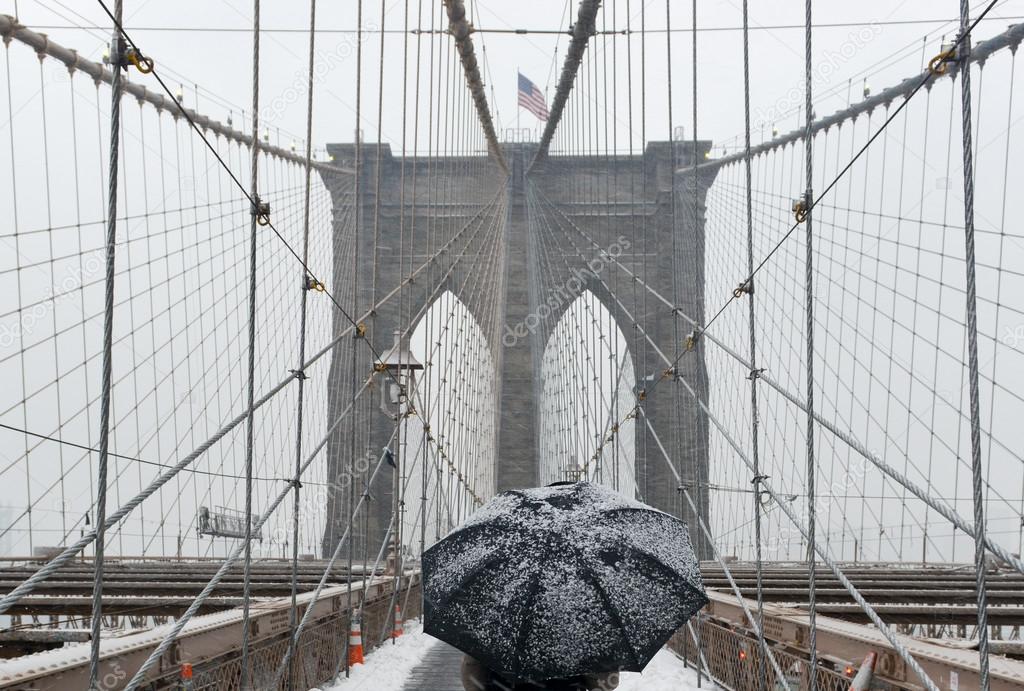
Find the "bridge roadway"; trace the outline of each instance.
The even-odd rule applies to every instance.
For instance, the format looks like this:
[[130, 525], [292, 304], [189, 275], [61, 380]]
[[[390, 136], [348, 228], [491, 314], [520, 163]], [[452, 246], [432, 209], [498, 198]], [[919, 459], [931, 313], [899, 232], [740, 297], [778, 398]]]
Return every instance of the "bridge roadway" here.
[[[859, 564], [846, 564], [843, 568], [862, 592], [873, 592], [880, 615], [909, 633], [946, 639], [907, 638], [917, 657], [941, 680], [954, 670], [962, 680], [970, 679], [978, 659], [966, 634], [974, 616], [969, 572], [956, 565]], [[12, 614], [15, 626], [0, 636], [0, 687], [25, 688], [19, 684], [31, 680], [37, 689], [63, 689], [86, 669], [88, 632], [82, 627], [91, 583], [91, 564], [87, 561], [69, 565], [38, 594], [27, 597]], [[120, 589], [120, 594], [104, 594], [109, 626], [136, 630], [104, 640], [103, 664], [130, 668], [139, 663], [158, 641], [162, 623], [179, 616], [216, 565], [202, 561], [125, 560], [109, 573], [111, 590]], [[175, 646], [177, 659], [193, 662], [198, 674], [221, 681], [237, 663], [241, 575], [233, 572], [224, 581], [212, 604], [185, 629]], [[896, 688], [905, 688], [906, 677], [877, 631], [867, 626], [846, 593], [822, 571], [819, 593], [819, 651], [826, 661], [858, 662], [868, 649], [876, 649], [891, 666]], [[766, 630], [791, 665], [806, 657], [807, 630], [805, 564], [770, 564], [764, 569]], [[699, 627], [714, 673], [729, 675], [742, 648], [750, 660], [758, 649], [720, 566], [704, 563], [701, 569], [713, 603]], [[346, 580], [354, 580], [357, 602], [363, 578], [358, 568], [350, 575], [343, 569], [333, 570], [302, 649], [316, 669], [303, 679], [307, 689], [330, 678], [336, 662], [344, 656], [343, 643], [348, 624]], [[1017, 574], [992, 569], [989, 618], [1010, 640], [995, 641], [997, 653], [992, 657], [997, 689], [1024, 688], [1024, 650], [1012, 629], [1024, 625], [1024, 580]], [[253, 565], [259, 596], [254, 598], [255, 655], [271, 667], [279, 663], [280, 642], [288, 633], [290, 598], [281, 593], [290, 588], [291, 570], [288, 562], [262, 561]], [[437, 691], [460, 688], [460, 653], [438, 642], [404, 688]], [[370, 578], [363, 644], [373, 648], [390, 618], [391, 578]], [[326, 565], [312, 560], [300, 564], [299, 605], [304, 608]], [[756, 580], [751, 564], [735, 563], [729, 568], [746, 600], [753, 606]], [[417, 616], [419, 599], [418, 575], [411, 572], [402, 587], [409, 617]], [[0, 583], [15, 583], [36, 565], [25, 560], [0, 569]], [[693, 658], [693, 646], [682, 634], [672, 644], [679, 654]], [[152, 679], [166, 681], [174, 668], [160, 669]]]

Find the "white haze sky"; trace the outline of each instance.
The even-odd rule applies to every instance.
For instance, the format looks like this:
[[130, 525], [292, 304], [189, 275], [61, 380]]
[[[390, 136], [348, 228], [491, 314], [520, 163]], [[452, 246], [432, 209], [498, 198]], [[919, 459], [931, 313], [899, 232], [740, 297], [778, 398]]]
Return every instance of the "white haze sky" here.
[[[165, 2], [126, 0], [125, 26], [171, 81], [199, 87], [199, 110], [224, 120], [229, 109], [247, 110], [251, 101], [252, 3], [216, 0]], [[850, 79], [857, 94], [865, 77], [876, 90], [914, 73], [938, 48], [941, 35], [954, 33], [958, 2], [872, 1], [858, 3], [816, 2], [814, 9], [815, 24], [854, 23], [860, 26], [824, 27], [815, 31], [814, 63], [827, 66], [816, 81], [815, 94], [835, 93], [818, 102], [819, 115], [845, 105]], [[698, 79], [702, 96], [698, 100], [699, 136], [735, 146], [743, 130], [741, 0], [703, 0], [699, 4]], [[802, 102], [804, 2], [797, 0], [751, 2], [752, 108], [756, 121]], [[488, 85], [496, 97], [494, 105], [502, 128], [516, 125], [516, 69], [552, 93], [567, 43], [567, 36], [487, 34], [476, 38], [478, 51], [486, 47]], [[263, 108], [305, 79], [309, 3], [267, 1], [261, 7], [263, 27], [261, 85]], [[2, 1], [0, 11], [13, 15], [16, 5], [22, 24], [41, 27], [55, 40], [94, 58], [101, 56], [109, 31], [50, 27], [109, 24], [98, 3], [86, 0]], [[316, 145], [353, 139], [355, 51], [333, 59], [315, 90], [314, 139]], [[474, 24], [485, 29], [566, 29], [578, 3], [559, 0], [475, 0], [467, 4]], [[648, 89], [647, 100], [648, 139], [668, 139], [665, 34], [652, 32], [647, 40]], [[340, 46], [355, 46], [356, 1], [318, 2], [318, 48], [337, 57]], [[389, 34], [385, 42], [387, 95], [382, 130], [384, 139], [397, 145], [401, 138], [401, 108], [395, 93], [401, 88], [404, 35]], [[684, 125], [689, 137], [692, 115], [691, 43], [688, 31], [673, 34], [674, 104], [676, 125]], [[379, 35], [365, 35], [363, 131], [367, 141], [376, 139]], [[1004, 0], [978, 30], [978, 40], [998, 33], [1024, 15], [1024, 0]], [[304, 97], [273, 117], [272, 126], [300, 138], [305, 129]], [[403, 29], [405, 4], [410, 6], [410, 28], [415, 28], [419, 0], [387, 0], [384, 21], [388, 29]], [[650, 0], [644, 5], [648, 29], [664, 29], [666, 9], [663, 0]], [[691, 3], [672, 0], [673, 28], [688, 29], [692, 22]], [[365, 1], [364, 27], [380, 25], [380, 3]], [[613, 6], [617, 8], [619, 29], [625, 25], [627, 0], [604, 3], [610, 25]], [[640, 28], [642, 2], [631, 0], [632, 28]], [[633, 35], [635, 75], [639, 75], [640, 36]], [[796, 125], [795, 118], [772, 117], [784, 131]], [[624, 75], [626, 39], [619, 37], [619, 63]], [[537, 123], [524, 111], [523, 128]], [[212, 33], [175, 29], [229, 29]], [[442, 13], [440, 1], [423, 5]], [[409, 38], [409, 49], [415, 56], [415, 37]], [[281, 143], [288, 144], [293, 136], [281, 134]], [[423, 16], [422, 28], [430, 28], [429, 16]], [[196, 97], [188, 93], [186, 103], [193, 106]]]
[[[172, 3], [149, 0], [125, 0], [125, 27], [146, 53], [155, 59], [158, 70], [173, 87], [183, 84], [185, 104], [223, 122], [232, 112], [236, 129], [250, 127], [241, 117], [241, 110], [249, 110], [251, 101], [252, 3], [217, 0], [181, 0]], [[842, 24], [846, 26], [820, 26], [815, 32], [813, 55], [816, 72], [814, 86], [817, 115], [825, 115], [859, 99], [865, 79], [876, 92], [920, 71], [922, 64], [939, 50], [940, 37], [954, 34], [959, 3], [951, 0], [941, 3], [920, 0], [849, 3], [818, 1], [814, 8], [817, 25]], [[381, 46], [379, 33], [366, 33], [363, 46], [362, 121], [355, 122], [356, 2], [352, 0], [318, 2], [318, 65], [322, 67], [316, 86], [313, 122], [314, 145], [322, 151], [326, 143], [352, 141], [355, 128], [362, 128], [366, 142], [378, 140], [378, 100]], [[804, 8], [803, 0], [751, 1], [752, 103], [756, 142], [771, 134], [773, 122], [783, 133], [798, 126], [797, 106], [803, 102], [804, 58], [802, 25]], [[738, 146], [743, 127], [741, 0], [703, 0], [699, 3], [697, 61], [700, 98], [697, 104], [698, 136], [715, 141], [717, 155], [725, 146], [731, 153]], [[306, 115], [304, 94], [308, 43], [308, 2], [262, 1], [262, 7], [261, 106], [264, 121], [270, 125], [273, 140], [285, 147], [304, 136]], [[499, 127], [503, 130], [516, 125], [516, 74], [517, 68], [552, 95], [569, 37], [546, 34], [519, 35], [483, 34], [476, 37], [477, 50], [482, 56], [486, 50], [485, 77]], [[1012, 192], [1021, 176], [1017, 165], [1004, 177], [1002, 153], [1022, 145], [1020, 136], [1011, 136], [1014, 127], [1004, 128], [1006, 90], [993, 85], [1006, 84], [1007, 61], [987, 69], [985, 118], [997, 113], [1000, 121], [987, 120], [983, 137], [979, 137], [979, 228], [1002, 228], [996, 209], [1009, 196], [1009, 208], [1003, 205], [1008, 233], [1019, 236], [1020, 200]], [[53, 40], [94, 59], [99, 59], [110, 36], [106, 17], [96, 0], [0, 1], [0, 13], [17, 14], [23, 24], [48, 34]], [[1010, 500], [1007, 506], [1000, 505], [995, 519], [1007, 546], [1024, 546], [1024, 530], [1018, 528], [1019, 512], [1014, 508], [1021, 499], [1021, 470], [1018, 461], [1008, 457], [1019, 453], [1019, 437], [1011, 433], [1018, 419], [1009, 405], [994, 416], [985, 411], [985, 419], [996, 419], [996, 439], [1013, 449], [990, 452], [994, 461], [988, 477]], [[566, 29], [576, 11], [577, 0], [470, 1], [471, 21], [485, 29]], [[379, 135], [399, 153], [402, 140], [402, 75], [408, 75], [410, 100], [415, 99], [417, 37], [401, 33], [387, 33], [383, 45], [385, 94]], [[647, 88], [645, 116], [648, 140], [666, 140], [670, 133], [665, 33], [654, 31], [646, 38]], [[33, 110], [27, 108], [15, 113], [15, 138], [20, 152], [16, 167], [18, 179], [27, 181], [19, 190], [23, 228], [44, 227], [41, 217], [45, 208], [40, 186], [31, 184], [32, 166], [26, 163], [44, 137]], [[637, 33], [631, 38], [596, 37], [593, 52], [603, 61], [615, 45], [618, 62], [615, 68], [621, 99], [628, 91], [626, 84], [631, 84], [635, 102], [633, 144], [639, 148], [641, 115], [639, 82], [642, 39]], [[673, 62], [672, 104], [676, 126], [684, 126], [688, 138], [692, 133], [691, 33], [681, 30], [672, 36]], [[34, 57], [23, 45], [10, 48], [12, 56], [11, 85], [17, 110], [27, 103], [38, 109], [41, 75]], [[999, 277], [1007, 283], [1001, 298], [1009, 307], [1001, 321], [990, 312], [982, 313], [983, 333], [1014, 336], [1016, 346], [1005, 343], [1007, 350], [1024, 343], [1024, 324], [1020, 324], [1021, 292], [1012, 286], [1005, 274]], [[990, 267], [987, 278], [983, 270], [979, 287], [983, 296], [996, 294], [993, 268], [1014, 270], [1018, 276], [1020, 264], [1009, 258], [1024, 247], [1020, 242], [996, 245], [993, 232], [982, 238], [978, 257]], [[434, 10], [434, 26], [443, 26], [439, 18], [443, 10], [439, 0], [386, 0], [384, 22], [387, 30], [404, 28], [406, 5], [410, 8], [410, 28], [415, 28], [419, 6]], [[1024, 0], [1003, 0], [977, 30], [976, 42], [997, 34], [1024, 17]], [[958, 499], [957, 510], [969, 516], [966, 475], [953, 475], [951, 463], [939, 466], [934, 476], [941, 480], [939, 490]], [[665, 0], [653, 0], [643, 5], [640, 0], [629, 1], [632, 28], [640, 27], [641, 8], [645, 8], [648, 29], [656, 30], [665, 28]], [[995, 363], [990, 339], [982, 343], [983, 366], [994, 372], [999, 367], [999, 380], [1020, 382], [1021, 372], [1005, 354]], [[62, 173], [56, 161], [67, 161], [70, 127], [53, 127], [48, 135], [56, 144], [50, 154], [57, 179]], [[428, 77], [430, 44], [441, 45], [442, 40], [423, 38], [420, 43], [421, 99], [429, 99]], [[672, 0], [673, 28], [686, 29], [691, 25], [690, 2]], [[627, 0], [605, 1], [608, 24], [615, 13], [617, 28], [625, 27]], [[65, 122], [66, 106], [51, 95], [61, 84], [49, 83], [48, 104], [53, 121]], [[921, 174], [926, 183], [910, 184], [907, 189], [937, 190], [946, 173], [929, 170]], [[379, 27], [381, 6], [379, 1], [364, 0], [364, 27]], [[612, 120], [622, 149], [629, 136], [626, 114], [620, 100], [620, 110]], [[735, 517], [747, 511], [745, 497], [736, 500], [735, 516], [721, 509], [715, 529], [728, 527]], [[789, 371], [791, 389], [800, 390], [799, 364], [780, 356], [780, 371]], [[945, 194], [934, 194], [923, 214], [930, 218], [943, 217]], [[790, 224], [785, 203], [778, 209], [782, 219], [766, 228], [765, 243]], [[781, 335], [786, 356], [799, 356], [798, 330]], [[739, 261], [730, 244], [709, 245], [709, 256]], [[80, 107], [91, 106], [92, 86], [79, 79], [76, 83]], [[51, 62], [44, 67], [45, 79], [57, 82], [57, 76], [67, 79], [63, 68]], [[794, 448], [794, 458], [801, 456], [791, 432], [779, 435], [778, 448]], [[906, 209], [887, 199], [888, 207], [871, 201], [864, 206], [901, 215]], [[82, 202], [90, 207], [87, 218], [102, 218], [98, 194]], [[713, 198], [732, 214], [738, 207], [727, 194], [735, 185]], [[880, 157], [875, 158], [874, 168], [858, 172], [858, 179], [874, 181], [880, 173]], [[39, 484], [54, 475], [46, 464], [34, 459]], [[935, 387], [959, 389], [960, 368]], [[99, 247], [99, 229], [94, 223], [82, 248]], [[55, 425], [43, 424], [44, 414], [26, 422], [30, 428], [52, 430]], [[9, 124], [6, 113], [0, 114], [0, 141], [7, 141]], [[731, 276], [710, 276], [709, 282], [724, 281], [723, 295], [735, 284]], [[965, 457], [965, 437], [958, 436], [953, 445], [960, 460]], [[0, 296], [5, 312], [16, 301], [6, 289]], [[729, 479], [731, 484], [747, 485], [742, 467]], [[83, 164], [82, 170], [95, 170], [94, 141], [88, 145], [90, 168]], [[86, 510], [88, 494], [83, 484], [81, 504], [74, 507], [76, 515]], [[797, 303], [783, 315], [799, 321], [802, 307]], [[735, 229], [742, 227], [730, 216], [720, 220], [720, 227]], [[631, 48], [634, 61], [632, 80], [628, 76], [625, 55]], [[157, 90], [151, 79], [132, 73], [129, 78]], [[88, 439], [84, 432], [76, 428], [64, 432], [80, 442]], [[745, 403], [744, 380], [728, 391], [744, 392], [743, 401], [727, 399], [725, 403]], [[956, 426], [936, 427], [942, 436], [952, 439]], [[951, 409], [964, 410], [961, 394], [953, 394]], [[522, 127], [536, 126], [536, 121], [525, 111], [521, 117]], [[421, 104], [421, 133], [426, 131], [427, 104]], [[3, 497], [0, 503], [20, 506], [21, 497]], [[959, 331], [946, 347], [958, 354]], [[407, 117], [405, 134], [412, 139], [413, 118]], [[802, 429], [800, 420], [786, 420], [790, 430]], [[287, 465], [291, 451], [280, 453], [279, 463]], [[908, 145], [911, 161], [917, 171], [914, 145]], [[745, 337], [745, 327], [735, 327], [730, 334]], [[6, 195], [10, 184], [0, 175], [0, 187]], [[867, 555], [890, 558], [892, 554], [878, 550]], [[407, 70], [403, 69], [402, 53], [409, 48]], [[429, 30], [432, 21], [425, 15], [420, 26]], [[195, 507], [188, 506], [184, 512], [186, 525]], [[67, 205], [57, 202], [57, 213], [68, 212]], [[317, 260], [328, 266], [326, 249]], [[875, 518], [856, 518], [857, 523], [872, 523]], [[789, 192], [779, 181], [783, 201]], [[860, 181], [850, 187], [860, 196]], [[186, 201], [174, 200], [168, 206], [186, 205]], [[960, 263], [949, 269], [963, 275]], [[787, 456], [778, 461], [797, 467]], [[309, 416], [323, 422], [326, 413]], [[794, 252], [799, 247], [794, 241], [786, 250]], [[835, 156], [829, 160], [828, 170], [836, 166]], [[939, 165], [933, 149], [931, 166]], [[915, 449], [915, 461], [926, 455]], [[0, 525], [6, 525], [10, 518], [0, 516]], [[326, 193], [320, 202], [327, 213]], [[292, 267], [283, 265], [274, 270], [290, 271]], [[955, 237], [962, 251], [962, 233]], [[284, 369], [275, 365], [273, 378]], [[954, 166], [954, 186], [960, 181]], [[728, 334], [726, 321], [718, 327]], [[317, 528], [309, 530], [315, 543]], [[988, 3], [974, 2], [975, 10]], [[322, 326], [326, 334], [328, 321], [326, 316]], [[888, 458], [900, 458], [892, 449]], [[245, 168], [239, 158], [234, 167]], [[20, 396], [13, 387], [8, 395]], [[799, 487], [798, 476], [790, 484]], [[1014, 161], [1024, 160], [1023, 156], [1013, 156]], [[12, 231], [4, 226], [2, 236]], [[879, 227], [879, 236], [889, 231]], [[939, 127], [933, 121], [932, 130], [937, 132]], [[917, 119], [911, 132], [919, 129]], [[158, 512], [152, 508], [149, 520]], [[943, 142], [942, 155], [949, 146]], [[70, 303], [60, 309], [72, 310]], [[134, 127], [134, 118], [125, 127]], [[899, 263], [898, 253], [891, 263]], [[38, 290], [50, 288], [40, 283]], [[856, 384], [859, 393], [865, 386]], [[949, 99], [944, 95], [942, 108]], [[103, 90], [103, 100], [110, 92]], [[743, 349], [743, 339], [736, 346]], [[783, 277], [791, 278], [795, 270]]]

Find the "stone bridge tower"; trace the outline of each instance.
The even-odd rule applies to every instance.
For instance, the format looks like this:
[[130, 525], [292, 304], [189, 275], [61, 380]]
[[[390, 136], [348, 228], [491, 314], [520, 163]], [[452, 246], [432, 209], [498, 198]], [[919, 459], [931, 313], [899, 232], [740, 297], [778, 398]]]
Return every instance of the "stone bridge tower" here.
[[[630, 244], [617, 261], [685, 314], [703, 320], [703, 199], [714, 173], [698, 173], [698, 215], [694, 218], [692, 173], [675, 173], [692, 165], [692, 144], [652, 142], [641, 156], [550, 157], [531, 167], [537, 146], [529, 144], [505, 144], [509, 175], [484, 158], [399, 158], [388, 147], [366, 144], [361, 148], [358, 194], [350, 176], [323, 178], [334, 199], [334, 290], [347, 310], [354, 289], [369, 339], [378, 353], [391, 347], [394, 329], [411, 329], [444, 287], [453, 291], [483, 326], [498, 377], [498, 448], [494, 477], [498, 491], [539, 484], [538, 400], [540, 395], [539, 364], [548, 337], [576, 295], [566, 296], [529, 339], [503, 339], [507, 326], [524, 323], [544, 300], [545, 293], [556, 289], [538, 271], [529, 236], [541, 201], [567, 224], [606, 248], [623, 236]], [[673, 358], [690, 328], [666, 305], [648, 295], [634, 314], [633, 289], [622, 270], [609, 267], [599, 276], [590, 276], [576, 292], [591, 291], [606, 307], [629, 340], [639, 391], [651, 386], [643, 378], [667, 369], [661, 354]], [[708, 429], [705, 418], [678, 384], [663, 382], [645, 400], [644, 409], [657, 436], [674, 457], [685, 485], [707, 483]], [[351, 459], [377, 455], [391, 435], [394, 423], [378, 411], [375, 401], [356, 415], [370, 415], [369, 435], [340, 424], [327, 448], [328, 477], [341, 479], [327, 504], [328, 522], [321, 547], [331, 553], [350, 516], [347, 474]], [[497, 200], [507, 209], [504, 226], [503, 274], [493, 277], [502, 285], [504, 318], [497, 322], [483, 318], [494, 309], [474, 302], [474, 292], [459, 292], [476, 256], [483, 256], [482, 233], [473, 233], [484, 209]], [[637, 482], [645, 502], [688, 519], [696, 547], [707, 557], [707, 547], [682, 501], [678, 485], [642, 419], [637, 419]], [[350, 334], [341, 340], [332, 359], [328, 420], [335, 420], [351, 402], [353, 386], [360, 386], [373, 366], [366, 348], [351, 349], [356, 342]], [[392, 479], [382, 472], [372, 487], [368, 522], [353, 531], [356, 554], [363, 555], [379, 546], [389, 521]], [[708, 389], [701, 343], [681, 361], [678, 373], [705, 399]], [[560, 250], [576, 275], [587, 276], [587, 261], [598, 254], [592, 247], [581, 254], [582, 236], [563, 231]], [[408, 277], [411, 267], [397, 260], [398, 250], [416, 267], [438, 254], [430, 269], [404, 288], [405, 300], [390, 299], [370, 315], [364, 312]], [[357, 148], [350, 143], [327, 147], [338, 166], [354, 168]], [[351, 325], [337, 312], [334, 333], [342, 333]], [[437, 250], [447, 246], [463, 249], [462, 260]], [[698, 155], [701, 160], [711, 143], [700, 142]], [[361, 495], [364, 479], [356, 478], [355, 495]], [[353, 270], [353, 252], [360, 257]]]

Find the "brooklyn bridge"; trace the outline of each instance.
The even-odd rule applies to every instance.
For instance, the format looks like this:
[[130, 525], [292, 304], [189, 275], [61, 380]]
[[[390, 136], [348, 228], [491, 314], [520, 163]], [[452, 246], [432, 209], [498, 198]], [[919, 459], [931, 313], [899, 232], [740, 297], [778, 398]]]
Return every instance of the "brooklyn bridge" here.
[[[814, 16], [822, 2], [792, 8], [795, 24], [766, 26], [770, 12], [731, 1], [726, 27], [695, 1], [583, 0], [518, 9], [483, 0], [376, 0], [233, 7], [229, 31], [215, 17], [181, 11], [168, 24], [146, 25], [144, 3], [100, 0], [75, 5], [18, 2], [0, 20], [4, 49], [0, 222], [0, 689], [325, 689], [353, 675], [352, 645], [367, 653], [362, 688], [461, 689], [457, 655], [435, 643], [399, 686], [371, 661], [423, 615], [423, 554], [501, 492], [562, 482], [599, 484], [686, 521], [710, 603], [667, 643], [666, 652], [708, 689], [848, 689], [868, 657], [876, 689], [1024, 689], [1024, 197], [1024, 138], [1015, 64], [1024, 29], [1020, 0], [928, 6], [929, 22], [881, 17], [838, 25]], [[511, 59], [542, 42], [551, 64], [548, 84], [519, 75], [516, 103]], [[905, 46], [873, 38], [885, 30], [917, 31]]]

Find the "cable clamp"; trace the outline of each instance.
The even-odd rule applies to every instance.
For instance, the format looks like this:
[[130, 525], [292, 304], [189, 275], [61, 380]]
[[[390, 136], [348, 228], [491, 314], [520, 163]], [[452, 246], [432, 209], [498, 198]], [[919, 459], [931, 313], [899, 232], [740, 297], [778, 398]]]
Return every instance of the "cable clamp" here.
[[263, 202], [257, 194], [253, 199], [252, 212], [255, 217], [258, 224], [262, 226], [266, 226], [270, 224], [271, 220], [270, 219], [271, 207], [269, 202]]
[[764, 368], [755, 369], [751, 370], [747, 378], [751, 381], [756, 381], [760, 379], [763, 374], [766, 370]]
[[685, 351], [688, 352], [692, 351], [695, 349], [701, 335], [700, 330], [695, 329], [685, 338]]
[[928, 68], [932, 76], [942, 76], [948, 73], [949, 64], [960, 62], [962, 55], [966, 55], [966, 51], [960, 49], [958, 41], [943, 41], [939, 53], [929, 61]]
[[154, 69], [154, 61], [132, 46], [122, 49], [123, 41], [120, 36], [116, 36], [111, 42], [103, 56], [103, 62], [117, 68], [127, 71], [129, 66], [134, 66], [143, 74], [151, 74]]
[[289, 481], [289, 485], [294, 488], [296, 489], [300, 489], [304, 486], [302, 484], [298, 478], [294, 478]]
[[804, 196], [798, 198], [793, 201], [792, 210], [797, 223], [800, 224], [805, 222], [810, 209], [810, 204], [809, 195], [805, 194]]
[[751, 277], [742, 282], [733, 292], [733, 297], [739, 299], [744, 294], [754, 295], [753, 278]]
[[307, 291], [314, 290], [318, 292], [325, 292], [326, 288], [324, 284], [309, 274], [306, 274], [304, 280], [303, 289]]
[[139, 51], [134, 48], [127, 48], [124, 53], [124, 63], [120, 66], [126, 70], [128, 63], [132, 65], [142, 74], [147, 75], [153, 72], [155, 65], [153, 59], [144, 55]]
[[638, 392], [637, 397], [638, 401], [645, 401], [647, 396], [647, 391], [643, 389]]
[[759, 474], [754, 477], [751, 482], [755, 486], [759, 484], [768, 479], [770, 479], [768, 475]]
[[289, 370], [289, 373], [293, 375], [296, 379], [304, 381], [308, 379], [308, 377], [303, 370], [297, 369], [295, 370]]
[[365, 337], [367, 331], [367, 327], [365, 322], [359, 322], [355, 327], [354, 338], [361, 338]]

